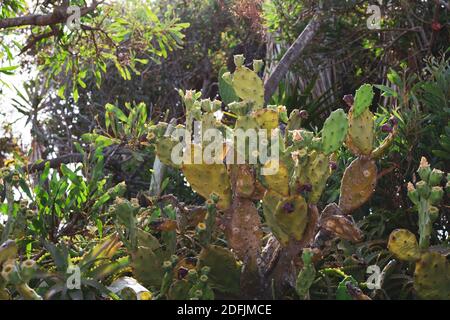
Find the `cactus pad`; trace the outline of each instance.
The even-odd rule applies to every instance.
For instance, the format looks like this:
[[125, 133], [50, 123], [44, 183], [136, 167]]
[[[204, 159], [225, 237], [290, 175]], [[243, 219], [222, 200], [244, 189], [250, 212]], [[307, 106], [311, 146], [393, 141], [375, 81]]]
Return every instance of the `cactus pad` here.
[[256, 260], [259, 258], [261, 246], [262, 230], [259, 215], [255, 205], [250, 199], [235, 197], [226, 218], [227, 222], [226, 223], [227, 226], [225, 232], [229, 244], [240, 260], [256, 265]]
[[243, 116], [239, 116], [237, 120], [235, 125], [235, 129], [241, 129], [245, 130], [252, 129], [258, 129], [259, 125], [258, 123], [253, 116], [247, 115], [241, 115]]
[[164, 273], [163, 266], [163, 262], [166, 258], [163, 251], [159, 249], [154, 251], [148, 247], [139, 246], [135, 251], [131, 253], [131, 265], [134, 275], [139, 282], [145, 286], [153, 286], [157, 287], [161, 285], [161, 281], [163, 277]]
[[420, 260], [416, 262], [414, 277], [414, 287], [419, 296], [424, 299], [435, 299], [450, 300], [450, 266], [446, 257], [436, 252], [426, 252], [421, 256]]
[[270, 109], [261, 109], [254, 112], [253, 115], [255, 118], [260, 128], [268, 130], [272, 130], [278, 128], [279, 118], [278, 113], [276, 110]]
[[191, 286], [187, 280], [178, 280], [173, 282], [169, 289], [168, 294], [168, 298], [171, 300], [187, 300], [189, 296], [189, 292], [191, 288]]
[[239, 100], [239, 98], [236, 94], [233, 88], [223, 77], [224, 74], [228, 72], [226, 67], [222, 67], [219, 72], [219, 78], [218, 76], [219, 82], [219, 93], [222, 101], [227, 105], [231, 103]]
[[414, 234], [408, 230], [404, 229], [397, 229], [392, 232], [389, 237], [388, 247], [389, 251], [393, 253], [398, 259], [408, 261], [417, 261], [420, 257], [420, 251], [417, 240]]
[[180, 166], [172, 162], [172, 150], [176, 145], [180, 143], [180, 142], [170, 137], [160, 137], [156, 142], [156, 153], [163, 164], [167, 165], [172, 167], [179, 168]]
[[279, 202], [282, 198], [278, 193], [274, 191], [268, 190], [265, 194], [263, 198], [263, 210], [266, 223], [270, 228], [272, 232], [278, 240], [283, 246], [287, 245], [289, 241], [289, 235], [285, 233], [277, 223], [275, 216], [276, 209]]
[[312, 190], [309, 197], [309, 203], [317, 203], [322, 195], [324, 188], [325, 190], [327, 180], [330, 175], [329, 163], [329, 159], [327, 155], [321, 152], [312, 151], [309, 157], [309, 160], [307, 168], [307, 182], [312, 185]]
[[309, 291], [309, 289], [313, 283], [316, 275], [316, 271], [312, 262], [313, 252], [306, 250], [304, 250], [302, 254], [303, 266], [299, 272], [296, 281], [296, 291], [301, 299], [307, 298]]
[[230, 207], [231, 199], [231, 190], [227, 171], [225, 165], [221, 164], [199, 164], [191, 163], [191, 164], [182, 164], [182, 171], [193, 190], [200, 194], [204, 198], [208, 199], [212, 193], [214, 193], [219, 196], [218, 208], [224, 210]]
[[347, 134], [348, 126], [347, 116], [342, 109], [338, 109], [331, 113], [325, 122], [322, 131], [322, 147], [325, 154], [330, 154], [338, 150], [344, 141]]
[[198, 258], [198, 262], [197, 264], [198, 270], [205, 266], [211, 267], [208, 275], [211, 287], [222, 292], [231, 293], [239, 293], [240, 289], [240, 268], [233, 253], [225, 248], [213, 245], [209, 245], [208, 247], [203, 248]]
[[360, 207], [370, 198], [374, 191], [377, 179], [377, 168], [374, 161], [372, 160], [356, 158], [345, 171], [341, 183], [339, 206], [346, 214], [348, 214]]
[[281, 229], [285, 233], [299, 242], [301, 240], [307, 224], [308, 220], [308, 206], [304, 198], [298, 195], [285, 198], [278, 203], [275, 212], [275, 220], [277, 224]]
[[355, 117], [359, 117], [372, 103], [373, 98], [374, 94], [373, 90], [372, 85], [367, 84], [363, 84], [356, 92], [353, 108], [354, 115]]
[[253, 71], [244, 66], [236, 67], [235, 73], [234, 71], [233, 75], [232, 84], [236, 94], [243, 100], [250, 101], [254, 101], [255, 105], [258, 109], [262, 108], [264, 103], [264, 86], [262, 81], [257, 74]]
[[362, 233], [353, 221], [347, 217], [342, 215], [331, 215], [321, 220], [321, 227], [337, 235], [339, 238], [354, 242], [358, 242], [362, 240]]
[[253, 171], [250, 166], [246, 165], [240, 165], [237, 167], [238, 173], [237, 172], [236, 187], [236, 193], [241, 197], [247, 198], [251, 198], [253, 194], [255, 191], [255, 179]]
[[353, 109], [351, 109], [348, 116], [349, 123], [348, 132], [346, 140], [346, 144], [349, 150], [356, 155], [370, 155], [373, 149], [374, 137], [374, 126], [373, 115], [371, 111], [367, 109], [361, 113], [359, 117], [355, 116]]
[[[283, 196], [289, 196], [289, 179], [288, 170], [284, 162], [280, 161], [278, 164], [279, 168], [277, 173], [273, 175], [265, 175], [260, 177], [263, 184], [268, 190], [274, 191], [278, 193]], [[271, 168], [274, 160], [270, 160], [263, 166], [266, 168]]]

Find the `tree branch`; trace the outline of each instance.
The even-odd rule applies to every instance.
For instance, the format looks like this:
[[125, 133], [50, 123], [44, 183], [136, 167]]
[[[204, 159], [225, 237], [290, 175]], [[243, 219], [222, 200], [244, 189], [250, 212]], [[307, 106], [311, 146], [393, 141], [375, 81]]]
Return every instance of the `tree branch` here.
[[[24, 26], [48, 26], [58, 24], [67, 21], [69, 14], [64, 10], [57, 10], [62, 8], [60, 7], [55, 7], [53, 13], [45, 15], [30, 15], [19, 17], [8, 18], [0, 20], [0, 29]], [[91, 5], [80, 9], [80, 15], [84, 16], [94, 11], [103, 1], [99, 2], [93, 1]]]
[[46, 163], [50, 163], [50, 168], [56, 168], [63, 164], [82, 162], [83, 158], [82, 154], [80, 153], [73, 153], [65, 155], [53, 159], [47, 160], [42, 161], [42, 162], [30, 164], [23, 169], [28, 172], [33, 172], [42, 171], [45, 167]]
[[286, 74], [291, 66], [314, 37], [321, 25], [320, 17], [319, 14], [315, 14], [306, 27], [296, 40], [286, 52], [269, 77], [265, 82], [265, 102], [267, 103], [272, 95], [276, 90], [280, 81]]

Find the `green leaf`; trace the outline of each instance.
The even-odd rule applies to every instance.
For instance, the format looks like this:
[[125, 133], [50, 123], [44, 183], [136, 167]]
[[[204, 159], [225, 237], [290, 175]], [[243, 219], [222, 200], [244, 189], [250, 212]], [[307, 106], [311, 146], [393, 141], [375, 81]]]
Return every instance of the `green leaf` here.
[[159, 23], [159, 19], [156, 14], [152, 11], [150, 7], [146, 6], [144, 6], [145, 10], [145, 12], [147, 16], [152, 22]]
[[117, 107], [109, 103], [108, 102], [105, 106], [106, 111], [112, 112], [120, 121], [126, 123], [128, 119], [124, 113]]
[[73, 98], [75, 102], [78, 102], [79, 96], [78, 87], [76, 86], [74, 86], [73, 93]]
[[10, 66], [4, 67], [0, 67], [0, 73], [3, 73], [8, 75], [12, 75], [15, 73], [11, 72], [19, 67], [18, 65], [16, 66]]
[[60, 97], [63, 101], [65, 98], [65, 93], [66, 85], [62, 85], [58, 90], [57, 94], [59, 98]]
[[382, 85], [374, 85], [375, 87], [383, 92], [382, 95], [382, 96], [389, 97], [397, 97], [398, 95], [396, 91], [386, 86]]

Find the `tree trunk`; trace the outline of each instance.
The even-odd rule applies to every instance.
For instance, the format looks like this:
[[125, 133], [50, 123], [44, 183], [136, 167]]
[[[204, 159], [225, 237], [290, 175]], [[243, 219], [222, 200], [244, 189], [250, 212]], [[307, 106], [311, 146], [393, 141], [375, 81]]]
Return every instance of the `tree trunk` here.
[[316, 14], [311, 20], [303, 31], [296, 40], [286, 52], [265, 83], [265, 102], [267, 103], [276, 90], [280, 81], [286, 74], [293, 63], [295, 62], [306, 47], [312, 40], [321, 26], [321, 20], [319, 14]]

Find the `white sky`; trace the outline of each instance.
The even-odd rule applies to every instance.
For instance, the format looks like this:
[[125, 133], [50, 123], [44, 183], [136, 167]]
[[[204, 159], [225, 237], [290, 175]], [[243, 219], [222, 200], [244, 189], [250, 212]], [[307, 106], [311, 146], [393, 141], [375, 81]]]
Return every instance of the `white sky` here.
[[[0, 117], [0, 124], [6, 123], [13, 123], [13, 132], [16, 137], [20, 138], [21, 142], [25, 147], [29, 145], [31, 141], [30, 129], [31, 125], [25, 125], [27, 119], [22, 114], [18, 113], [16, 109], [13, 108], [12, 103], [12, 99], [18, 97], [13, 86], [22, 92], [24, 92], [23, 85], [27, 80], [31, 79], [35, 76], [34, 72], [24, 71], [20, 67], [15, 70], [15, 74], [10, 76], [2, 74], [0, 75], [2, 80], [11, 85], [10, 88], [0, 83], [1, 88], [3, 93], [0, 97], [0, 108], [1, 112]], [[18, 58], [10, 64], [14, 65], [18, 65], [20, 62]], [[8, 66], [9, 62], [0, 62], [0, 66]], [[16, 57], [18, 52], [10, 48], [15, 57]], [[0, 129], [0, 135], [3, 134], [1, 127]], [[6, 113], [6, 117], [2, 114]]]

